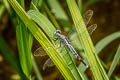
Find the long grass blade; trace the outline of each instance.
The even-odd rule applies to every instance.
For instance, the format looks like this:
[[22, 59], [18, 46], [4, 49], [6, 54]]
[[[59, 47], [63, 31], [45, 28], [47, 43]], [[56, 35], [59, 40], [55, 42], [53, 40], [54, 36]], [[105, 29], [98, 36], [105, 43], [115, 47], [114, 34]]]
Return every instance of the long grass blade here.
[[0, 5], [0, 21], [1, 19], [1, 18], [5, 10], [5, 6], [4, 5]]
[[[106, 46], [116, 39], [120, 38], [120, 32], [115, 32], [115, 33], [113, 33], [105, 37], [106, 37], [101, 40], [95, 45], [96, 51], [97, 54], [99, 54]], [[76, 47], [78, 47], [79, 49], [83, 49], [79, 45], [81, 45], [80, 43], [79, 45], [76, 45]], [[79, 65], [79, 69], [81, 69], [82, 66], [82, 64]], [[78, 39], [77, 41], [79, 41]], [[86, 69], [84, 70], [85, 71]], [[80, 48], [79, 47], [80, 47]]]
[[56, 20], [57, 18], [62, 26], [62, 28], [63, 26], [66, 31], [70, 31], [71, 27], [72, 27], [70, 22], [69, 21], [69, 20], [66, 13], [59, 2], [57, 1], [59, 0], [48, 0], [48, 3], [51, 9], [51, 11], [52, 11], [56, 18]]
[[114, 33], [113, 33], [99, 41], [95, 46], [97, 54], [98, 52], [99, 54], [101, 50], [102, 52], [102, 48], [103, 49], [110, 43], [114, 40], [120, 38], [120, 32], [116, 32]]
[[[54, 35], [53, 32], [55, 32], [56, 29], [55, 28], [45, 16], [41, 14], [37, 11], [33, 10], [29, 10], [28, 13], [29, 16], [41, 27], [50, 38], [52, 40]], [[49, 30], [49, 28], [50, 28], [50, 29]]]
[[43, 3], [44, 8], [49, 16], [51, 20], [57, 29], [61, 29], [55, 18], [51, 12], [50, 11], [47, 5], [45, 4], [47, 3]]
[[30, 38], [28, 38], [32, 36], [29, 34], [29, 32], [23, 23], [20, 23], [16, 28], [16, 34], [18, 47], [20, 60], [20, 63], [23, 71], [28, 78], [30, 78], [30, 76], [32, 69], [32, 64], [31, 51], [30, 42]]
[[[58, 19], [61, 19], [68, 20], [68, 18], [65, 12], [59, 3], [58, 0], [48, 0], [48, 4], [49, 4], [53, 12]], [[60, 14], [61, 14], [61, 15], [60, 16]]]
[[[28, 29], [20, 19], [18, 17], [18, 26], [16, 28], [16, 33], [18, 48], [20, 60], [20, 63], [23, 71], [28, 78], [31, 79], [32, 65], [31, 49], [32, 45], [32, 35], [29, 31]], [[21, 6], [22, 7], [24, 8], [22, 9], [28, 9], [28, 6], [23, 5], [25, 4], [24, 0], [20, 0], [22, 1], [18, 1]]]
[[36, 75], [38, 80], [43, 80], [42, 75], [41, 75], [37, 66], [35, 62], [34, 58], [34, 56], [32, 60], [34, 61], [32, 61], [33, 65], [33, 69]]
[[117, 64], [120, 59], [120, 44], [116, 53], [111, 66], [109, 70], [108, 74], [109, 78], [112, 74], [114, 70], [117, 65]]
[[66, 0], [70, 11], [75, 25], [77, 31], [79, 36], [79, 38], [81, 42], [83, 48], [86, 54], [88, 61], [90, 65], [90, 67], [91, 69], [95, 80], [108, 80], [107, 74], [106, 73], [101, 64], [99, 59], [97, 55], [94, 47], [89, 35], [85, 26], [85, 24], [83, 20], [79, 10], [75, 2], [75, 0]]

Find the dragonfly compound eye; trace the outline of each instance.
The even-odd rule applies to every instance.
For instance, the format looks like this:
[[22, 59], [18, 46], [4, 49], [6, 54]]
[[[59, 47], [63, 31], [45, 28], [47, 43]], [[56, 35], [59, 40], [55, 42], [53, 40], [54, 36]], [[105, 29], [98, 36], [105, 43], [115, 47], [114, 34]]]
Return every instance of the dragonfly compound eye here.
[[55, 36], [57, 33], [61, 33], [61, 31], [60, 30], [56, 30], [54, 33]]
[[56, 33], [61, 33], [61, 31], [60, 30], [56, 30]]

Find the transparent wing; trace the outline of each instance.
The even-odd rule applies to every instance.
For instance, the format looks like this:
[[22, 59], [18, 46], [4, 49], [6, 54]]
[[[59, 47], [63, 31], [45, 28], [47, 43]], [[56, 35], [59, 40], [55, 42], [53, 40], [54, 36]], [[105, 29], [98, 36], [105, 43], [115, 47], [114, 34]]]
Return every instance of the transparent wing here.
[[[83, 18], [86, 26], [87, 26], [93, 15], [93, 11], [92, 10], [88, 10], [84, 13]], [[67, 36], [69, 36], [73, 33], [77, 31], [76, 30], [74, 26], [70, 31]]]
[[[78, 35], [75, 31], [74, 34], [71, 34], [70, 37], [71, 44], [75, 47], [73, 48], [77, 48], [81, 50], [83, 48], [80, 46], [80, 42], [78, 36]], [[89, 35], [93, 35], [92, 34], [95, 30], [97, 28], [97, 24], [93, 24], [91, 25], [87, 28], [88, 30]]]
[[[42, 47], [38, 48], [34, 51], [34, 56], [42, 56], [40, 57], [45, 56], [47, 55]], [[54, 66], [54, 64], [50, 58], [46, 60], [43, 66], [43, 70], [47, 69], [46, 68], [46, 67], [50, 67]]]
[[88, 29], [88, 33], [91, 35], [95, 30], [97, 28], [97, 24], [93, 24], [86, 29]]
[[93, 15], [93, 11], [91, 10], [87, 10], [83, 16], [84, 21], [86, 26], [87, 26]]
[[[76, 34], [76, 30], [75, 27], [73, 31], [72, 29], [68, 34], [70, 37], [71, 44], [76, 48], [81, 49], [82, 49], [80, 45], [80, 41], [79, 41], [77, 33]], [[84, 22], [85, 20], [85, 25], [87, 26], [92, 17], [93, 13], [93, 11], [92, 10], [88, 10], [88, 12], [87, 10], [83, 16]], [[97, 28], [97, 24], [94, 24], [90, 26], [87, 28], [89, 34], [92, 35], [92, 34], [95, 30]], [[72, 33], [72, 34], [71, 35], [71, 33]], [[78, 45], [78, 43], [79, 43], [79, 44]]]
[[54, 64], [50, 58], [48, 59], [47, 59], [43, 66], [43, 70], [47, 69], [46, 68], [46, 67], [50, 67], [54, 66]]
[[42, 47], [38, 48], [34, 51], [34, 56], [46, 56], [47, 55]]

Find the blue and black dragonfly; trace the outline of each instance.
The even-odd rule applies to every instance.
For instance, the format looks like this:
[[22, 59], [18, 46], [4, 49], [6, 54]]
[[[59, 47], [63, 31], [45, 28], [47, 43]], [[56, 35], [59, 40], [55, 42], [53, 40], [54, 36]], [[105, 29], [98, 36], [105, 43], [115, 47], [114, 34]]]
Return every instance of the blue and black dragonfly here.
[[[74, 55], [76, 59], [80, 60], [86, 67], [88, 67], [88, 63], [87, 65], [83, 60], [78, 54], [74, 48], [71, 44], [71, 43], [67, 37], [60, 33], [62, 32], [60, 30], [56, 30], [54, 33], [54, 37], [55, 35], [57, 40], [58, 38], [60, 41], [60, 46], [61, 44], [61, 43]], [[92, 10], [88, 10], [84, 15], [83, 17], [86, 25], [88, 24], [93, 14], [93, 11]], [[52, 59], [51, 61], [49, 57], [48, 61], [47, 59], [43, 66], [43, 71], [46, 67], [50, 67], [54, 65], [54, 62], [53, 64]], [[35, 50], [34, 55], [35, 56], [44, 56], [47, 54], [42, 54], [41, 50], [42, 52], [42, 48], [39, 48]], [[87, 28], [89, 33], [89, 34], [93, 34], [91, 33], [98, 27], [96, 26], [98, 25], [94, 24], [92, 25]]]

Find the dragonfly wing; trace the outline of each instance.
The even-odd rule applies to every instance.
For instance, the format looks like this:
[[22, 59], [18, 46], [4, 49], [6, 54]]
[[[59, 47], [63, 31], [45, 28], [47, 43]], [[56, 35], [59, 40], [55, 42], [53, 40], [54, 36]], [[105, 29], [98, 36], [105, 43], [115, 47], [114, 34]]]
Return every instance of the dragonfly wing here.
[[42, 47], [38, 48], [34, 51], [34, 56], [46, 56], [47, 55]]
[[83, 16], [84, 21], [86, 26], [87, 26], [92, 17], [93, 13], [93, 11], [91, 10], [87, 10]]
[[[71, 44], [74, 44], [72, 45], [78, 48], [78, 44], [79, 45], [81, 45], [77, 43], [77, 42], [81, 43], [79, 42], [78, 33], [77, 35], [76, 30], [74, 26], [72, 30], [70, 30], [70, 33], [69, 31], [68, 35], [70, 38]], [[83, 18], [85, 22], [86, 27], [87, 25], [91, 19], [93, 14], [93, 11], [92, 10], [88, 10], [84, 13]], [[87, 29], [90, 35], [92, 34], [97, 27], [97, 24], [94, 24], [89, 27]], [[79, 46], [79, 49], [82, 49], [81, 46]]]
[[46, 67], [50, 67], [54, 66], [54, 65], [53, 61], [49, 58], [50, 59], [47, 59], [43, 66], [43, 70], [47, 69], [46, 68]]
[[[88, 10], [84, 13], [83, 17], [86, 27], [87, 25], [91, 19], [93, 14], [93, 11], [92, 10]], [[73, 33], [77, 31], [76, 30], [74, 26], [69, 32], [67, 36], [69, 36]]]
[[97, 24], [93, 24], [86, 29], [88, 29], [88, 33], [91, 35], [95, 30], [97, 28]]

